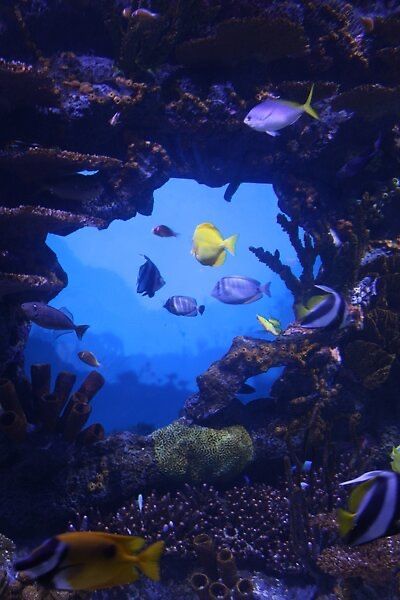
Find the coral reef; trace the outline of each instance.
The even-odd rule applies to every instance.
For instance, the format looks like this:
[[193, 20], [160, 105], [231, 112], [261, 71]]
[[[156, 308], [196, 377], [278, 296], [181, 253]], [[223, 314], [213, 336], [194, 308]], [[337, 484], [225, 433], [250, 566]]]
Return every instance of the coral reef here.
[[[0, 513], [3, 532], [20, 536], [56, 530], [78, 510], [110, 510], [134, 492], [146, 494], [175, 478], [196, 481], [211, 475], [193, 451], [193, 439], [217, 429], [208, 450], [214, 449], [213, 472], [221, 473], [221, 457], [232, 456], [216, 439], [240, 439], [241, 469], [233, 470], [229, 461], [222, 470], [237, 475], [242, 468], [257, 480], [272, 482], [220, 492], [209, 487], [178, 496], [153, 494], [154, 511], [146, 504], [142, 515], [135, 511], [131, 528], [170, 539], [169, 554], [190, 554], [188, 536], [199, 533], [184, 518], [182, 506], [199, 518], [205, 531], [223, 548], [229, 506], [246, 542], [231, 541], [237, 560], [260, 559], [275, 572], [306, 573], [319, 582], [315, 547], [304, 501], [311, 499], [311, 490], [301, 490], [297, 476], [291, 479], [289, 466], [311, 458], [319, 465], [327, 500], [318, 510], [329, 512], [338, 501], [331, 461], [351, 447], [352, 465], [379, 467], [387, 444], [398, 444], [398, 388], [400, 341], [399, 84], [399, 13], [395, 1], [289, 0], [152, 1], [153, 17], [144, 19], [129, 3], [110, 0], [81, 2], [28, 0], [0, 6], [0, 114], [4, 125], [0, 135], [0, 376], [7, 379], [1, 421], [4, 433], [0, 437]], [[62, 400], [49, 392], [48, 377], [36, 372], [31, 390], [22, 377], [23, 349], [30, 328], [19, 306], [23, 301], [53, 299], [67, 283], [67, 276], [44, 240], [49, 232], [64, 236], [84, 226], [106, 227], [114, 220], [152, 213], [154, 191], [171, 177], [191, 178], [213, 187], [229, 184], [232, 191], [242, 182], [272, 182], [279, 201], [279, 221], [297, 253], [303, 272], [297, 277], [275, 249], [251, 248], [257, 258], [281, 277], [297, 304], [309, 296], [315, 283], [329, 285], [343, 294], [357, 323], [343, 332], [303, 332], [295, 323], [273, 342], [237, 337], [228, 353], [198, 378], [199, 392], [188, 398], [178, 427], [186, 442], [178, 444], [168, 428], [149, 437], [118, 433], [95, 444], [86, 444], [102, 437], [101, 426], [91, 427], [78, 437], [91, 406], [78, 397], [59, 421]], [[274, 140], [244, 127], [243, 116], [260, 100], [278, 96], [303, 103], [313, 82], [320, 121], [301, 118]], [[359, 577], [369, 584], [359, 561], [372, 562], [368, 549], [350, 551], [339, 547], [324, 551], [318, 565], [335, 578], [348, 567], [348, 579]], [[271, 396], [242, 405], [235, 396], [247, 378], [279, 366], [285, 369], [272, 388]], [[161, 461], [157, 444], [163, 437], [171, 447]], [[397, 537], [393, 539], [380, 549], [397, 556]], [[255, 539], [248, 513], [265, 533]], [[388, 560], [384, 582], [390, 588], [391, 564]], [[276, 478], [285, 464], [287, 486]], [[27, 502], [36, 519], [28, 518]], [[270, 513], [260, 508], [270, 501]], [[154, 525], [145, 520], [152, 513]]]
[[[339, 477], [336, 473], [327, 487], [323, 470], [316, 471], [312, 477], [302, 476], [301, 480], [308, 483], [310, 487], [305, 491], [300, 488], [298, 482], [280, 482], [279, 488], [261, 484], [238, 485], [221, 491], [209, 484], [191, 486], [187, 484], [180, 490], [165, 493], [153, 492], [144, 495], [144, 503], [141, 511], [135, 498], [110, 515], [93, 508], [84, 515], [77, 513], [70, 525], [71, 529], [102, 530], [141, 535], [150, 540], [163, 539], [166, 543], [166, 555], [168, 560], [180, 558], [192, 563], [197, 556], [203, 566], [216, 570], [216, 554], [226, 548], [232, 551], [239, 568], [260, 568], [269, 573], [303, 574], [310, 571], [301, 547], [303, 540], [312, 547], [313, 560], [317, 557], [322, 541], [321, 528], [312, 527], [310, 517], [329, 510], [332, 502], [339, 503], [341, 496], [338, 483], [349, 468], [343, 460], [339, 465], [343, 471]], [[301, 493], [307, 510], [307, 530], [301, 529], [305, 522], [293, 506], [292, 493]], [[205, 544], [205, 538], [212, 540], [213, 567], [199, 557], [199, 545]]]
[[[389, 220], [394, 231], [392, 187], [381, 194], [374, 182], [397, 179], [398, 55], [396, 43], [397, 17], [393, 8], [377, 1], [367, 8], [352, 2], [251, 2], [224, 0], [218, 3], [156, 0], [153, 18], [145, 20], [125, 3], [84, 0], [87, 19], [83, 20], [78, 4], [62, 1], [49, 5], [31, 0], [1, 10], [0, 77], [2, 89], [1, 115], [8, 121], [0, 140], [0, 226], [1, 234], [0, 288], [7, 315], [2, 325], [6, 333], [0, 355], [1, 370], [21, 364], [20, 348], [27, 333], [17, 306], [22, 299], [50, 300], [66, 284], [66, 276], [44, 244], [46, 232], [68, 233], [84, 226], [106, 227], [113, 219], [151, 213], [153, 191], [172, 176], [192, 178], [212, 186], [245, 181], [273, 182], [284, 215], [279, 218], [294, 242], [298, 226], [307, 232], [303, 258], [319, 250], [331, 281], [349, 279], [364, 242], [357, 233], [339, 253], [329, 241], [329, 227], [347, 236], [346, 223], [355, 227], [356, 199], [367, 193], [373, 215], [372, 238], [381, 239]], [[322, 117], [320, 122], [299, 121], [273, 142], [247, 129], [242, 122], [245, 112], [261, 99], [278, 95], [300, 101], [305, 99], [311, 81], [317, 82], [315, 98]], [[342, 180], [336, 177], [339, 169], [372, 145], [381, 134], [380, 150], [364, 169]], [[303, 292], [276, 254], [261, 255], [290, 280], [296, 295]], [[301, 285], [312, 284], [309, 258]], [[99, 170], [95, 177], [85, 178], [78, 174], [84, 169]]]
[[169, 478], [176, 481], [195, 482], [208, 481], [212, 482], [232, 480], [239, 475], [253, 458], [253, 447], [251, 438], [243, 426], [230, 427], [217, 430], [209, 428], [195, 426], [189, 427], [178, 422], [176, 422], [164, 428], [156, 431], [152, 434], [155, 445], [155, 457], [160, 470]]
[[394, 536], [377, 540], [357, 548], [348, 548], [340, 546], [332, 546], [323, 551], [318, 558], [318, 565], [325, 573], [348, 580], [353, 580], [354, 586], [358, 580], [362, 580], [364, 583], [378, 587], [384, 585], [392, 585], [394, 593], [398, 592], [398, 582], [396, 582], [398, 567], [400, 548], [400, 542], [398, 534]]

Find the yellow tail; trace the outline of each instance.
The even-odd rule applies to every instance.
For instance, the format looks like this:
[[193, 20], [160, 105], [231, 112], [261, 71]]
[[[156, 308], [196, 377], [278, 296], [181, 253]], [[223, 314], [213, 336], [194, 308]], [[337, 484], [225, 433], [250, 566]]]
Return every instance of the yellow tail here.
[[233, 256], [235, 253], [235, 249], [238, 237], [238, 235], [233, 235], [223, 241], [224, 248], [230, 252]]
[[165, 543], [162, 540], [153, 544], [140, 553], [138, 557], [138, 564], [143, 574], [149, 578], [154, 581], [160, 581], [160, 559], [165, 547]]
[[339, 530], [341, 537], [346, 537], [349, 532], [353, 529], [354, 525], [354, 514], [351, 513], [342, 509], [338, 509], [337, 514], [337, 519], [339, 526]]
[[314, 84], [312, 84], [309, 94], [306, 101], [302, 107], [304, 111], [305, 112], [312, 117], [318, 120], [321, 119], [316, 111], [316, 110], [311, 107], [311, 102], [314, 88]]

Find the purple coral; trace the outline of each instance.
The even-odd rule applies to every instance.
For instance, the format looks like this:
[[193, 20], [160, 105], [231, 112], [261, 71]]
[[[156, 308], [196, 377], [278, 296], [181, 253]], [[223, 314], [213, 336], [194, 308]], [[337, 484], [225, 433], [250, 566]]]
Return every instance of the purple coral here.
[[[182, 489], [164, 494], [154, 491], [145, 497], [142, 512], [138, 506], [137, 498], [133, 499], [111, 515], [105, 516], [95, 509], [83, 518], [78, 514], [70, 529], [102, 530], [123, 534], [142, 536], [152, 541], [162, 538], [166, 543], [166, 556], [194, 561], [196, 557], [192, 539], [201, 532], [207, 534], [214, 540], [216, 551], [226, 548], [231, 549], [240, 567], [259, 568], [274, 574], [283, 573], [297, 575], [306, 573], [308, 569], [298, 552], [298, 548], [293, 543], [293, 523], [291, 519], [291, 493], [284, 483], [279, 489], [260, 483], [251, 485], [236, 486], [224, 491], [207, 484], [196, 486], [185, 485]], [[332, 502], [336, 504], [340, 501], [338, 476], [334, 476], [333, 495], [326, 490], [323, 472], [319, 470], [310, 475], [304, 475], [310, 486], [303, 493], [310, 515], [329, 510]], [[322, 540], [309, 530], [309, 543], [318, 551]], [[300, 490], [296, 483], [296, 491]]]

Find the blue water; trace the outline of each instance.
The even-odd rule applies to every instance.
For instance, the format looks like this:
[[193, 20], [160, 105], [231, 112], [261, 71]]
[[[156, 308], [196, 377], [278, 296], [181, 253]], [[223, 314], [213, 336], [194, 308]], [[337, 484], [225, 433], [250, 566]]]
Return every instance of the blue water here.
[[[235, 335], [271, 336], [261, 333], [255, 314], [277, 317], [285, 325], [293, 319], [290, 295], [278, 277], [258, 261], [248, 249], [250, 245], [261, 246], [272, 251], [279, 249], [283, 260], [297, 273], [299, 267], [295, 253], [285, 234], [276, 222], [277, 200], [270, 185], [242, 184], [231, 203], [223, 201], [223, 188], [213, 189], [188, 180], [171, 180], [156, 192], [154, 213], [151, 217], [138, 216], [126, 222], [115, 221], [103, 232], [89, 227], [64, 237], [49, 235], [47, 242], [56, 253], [69, 278], [68, 286], [50, 303], [56, 307], [67, 307], [72, 313], [77, 324], [87, 323], [91, 326], [81, 343], [73, 333], [56, 338], [53, 333], [33, 326], [26, 353], [26, 363], [28, 370], [31, 362], [52, 362], [54, 375], [60, 369], [74, 370], [81, 378], [91, 370], [76, 357], [79, 350], [93, 351], [102, 364], [101, 371], [108, 382], [93, 403], [92, 421], [101, 421], [108, 430], [126, 428], [142, 420], [158, 426], [166, 424], [177, 417], [185, 398], [196, 389], [196, 377], [227, 351]], [[236, 257], [229, 256], [222, 267], [213, 268], [200, 265], [190, 253], [193, 230], [200, 222], [212, 221], [226, 237], [235, 233], [239, 234]], [[250, 276], [263, 282], [271, 281], [272, 298], [265, 297], [256, 303], [239, 306], [224, 305], [209, 295], [219, 277], [236, 274]], [[167, 284], [151, 299], [136, 294], [137, 271], [144, 260], [142, 254], [147, 254], [160, 270]], [[190, 295], [206, 305], [205, 315], [194, 318], [175, 317], [162, 307], [169, 295]], [[257, 395], [266, 396], [278, 370], [248, 381], [257, 388]], [[158, 238], [150, 231], [157, 224], [166, 224], [181, 234], [176, 238]]]

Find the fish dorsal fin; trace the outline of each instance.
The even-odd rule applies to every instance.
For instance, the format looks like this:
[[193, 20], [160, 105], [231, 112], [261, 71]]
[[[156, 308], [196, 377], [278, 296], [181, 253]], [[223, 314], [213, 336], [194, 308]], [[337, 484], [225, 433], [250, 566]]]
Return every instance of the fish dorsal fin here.
[[144, 546], [146, 542], [143, 538], [136, 536], [126, 536], [116, 535], [110, 534], [111, 537], [117, 544], [122, 545], [125, 551], [130, 554], [139, 552]]
[[60, 308], [59, 311], [66, 315], [72, 322], [74, 321], [74, 317], [72, 313], [64, 306]]
[[362, 483], [355, 488], [351, 493], [349, 499], [348, 506], [350, 513], [357, 513], [359, 507], [365, 495], [372, 485], [375, 480], [369, 480]]
[[331, 288], [327, 286], [323, 285], [315, 285], [315, 287], [329, 294], [331, 294], [336, 295], [336, 291]]
[[358, 477], [348, 481], [342, 482], [338, 485], [344, 486], [345, 485], [351, 485], [355, 484], [360, 483], [374, 479], [378, 477], [385, 477], [389, 474], [390, 476], [390, 472], [386, 471], [378, 470], [373, 471], [367, 472]]
[[341, 537], [346, 537], [354, 527], [354, 517], [355, 515], [349, 512], [342, 509], [338, 509], [337, 514], [337, 518], [339, 526], [339, 530]]

